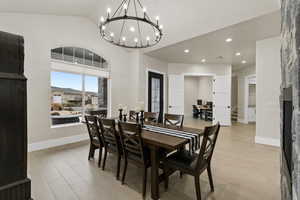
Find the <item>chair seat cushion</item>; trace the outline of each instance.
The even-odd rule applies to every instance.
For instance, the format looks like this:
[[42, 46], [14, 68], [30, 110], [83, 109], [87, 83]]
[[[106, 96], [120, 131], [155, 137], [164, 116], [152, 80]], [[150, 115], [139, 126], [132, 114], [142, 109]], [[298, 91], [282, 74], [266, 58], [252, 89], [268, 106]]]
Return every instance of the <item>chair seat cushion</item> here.
[[[189, 151], [185, 150], [182, 150], [172, 154], [165, 159], [164, 164], [166, 166], [170, 168], [179, 169], [177, 170], [183, 169], [181, 170], [191, 171], [195, 170], [195, 169], [197, 162], [198, 154], [194, 153], [192, 155]], [[205, 167], [204, 163], [203, 166], [200, 168], [204, 168]]]

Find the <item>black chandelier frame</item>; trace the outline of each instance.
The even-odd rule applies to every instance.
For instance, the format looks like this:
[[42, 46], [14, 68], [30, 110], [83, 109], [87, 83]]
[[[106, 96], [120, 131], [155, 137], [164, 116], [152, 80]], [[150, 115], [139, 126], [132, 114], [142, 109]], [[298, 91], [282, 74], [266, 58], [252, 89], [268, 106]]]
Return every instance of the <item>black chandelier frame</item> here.
[[[134, 7], [136, 16], [127, 15], [127, 11], [126, 9], [123, 16], [115, 16], [119, 11], [119, 14], [122, 10], [122, 8], [128, 1], [128, 8], [129, 8], [131, 0], [123, 0], [120, 5], [111, 17], [110, 18], [110, 13], [108, 12], [106, 20], [100, 23], [99, 27], [102, 38], [111, 43], [117, 46], [122, 47], [133, 49], [139, 49], [146, 48], [154, 46], [158, 43], [159, 43], [162, 38], [163, 34], [162, 32], [162, 28], [160, 27], [158, 19], [157, 18], [156, 23], [152, 21], [151, 20], [147, 13], [143, 11], [144, 15], [144, 17], [143, 18], [138, 16], [137, 11], [136, 1], [137, 1], [142, 10], [144, 8], [139, 0], [133, 0], [134, 4]], [[138, 26], [140, 40], [133, 45], [126, 44], [126, 42], [125, 41], [121, 42], [121, 38], [125, 23], [130, 20], [138, 22], [137, 23], [137, 28]], [[122, 26], [119, 38], [116, 42], [113, 37], [110, 36], [105, 33], [106, 28], [102, 28], [105, 27], [114, 21], [122, 21]], [[140, 25], [141, 21], [143, 23], [149, 24], [152, 28], [155, 36], [155, 40], [152, 40], [153, 42], [148, 41], [145, 43], [142, 42], [141, 35]]]

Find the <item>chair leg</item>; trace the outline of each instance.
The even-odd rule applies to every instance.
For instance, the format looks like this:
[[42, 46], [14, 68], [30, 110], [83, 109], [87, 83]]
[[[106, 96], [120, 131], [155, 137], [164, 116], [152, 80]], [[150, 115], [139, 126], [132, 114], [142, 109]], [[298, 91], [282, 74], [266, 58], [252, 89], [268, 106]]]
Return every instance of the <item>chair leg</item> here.
[[102, 157], [102, 147], [99, 148], [99, 153], [98, 166], [100, 169]]
[[199, 176], [196, 176], [194, 177], [195, 181], [195, 187], [197, 198], [197, 200], [201, 200], [201, 193]]
[[181, 170], [180, 172], [180, 178], [184, 177], [183, 176], [183, 172]]
[[124, 160], [124, 166], [122, 178], [122, 183], [123, 185], [125, 181], [125, 177], [126, 175], [128, 162], [126, 158]]
[[211, 170], [211, 168], [210, 163], [207, 168], [207, 171], [209, 179], [210, 186], [211, 188], [211, 192], [214, 192], [214, 187], [212, 175]]
[[89, 160], [94, 157], [95, 148], [94, 147], [91, 143], [90, 146], [90, 150], [89, 151], [88, 160]]
[[145, 198], [146, 194], [147, 179], [147, 168], [145, 165], [143, 173], [143, 198]]
[[104, 158], [102, 168], [102, 170], [105, 170], [105, 166], [107, 157], [107, 148], [105, 148], [104, 151]]
[[121, 156], [122, 155], [118, 154], [118, 158], [117, 167], [116, 179], [119, 180], [120, 168], [121, 160]]
[[169, 178], [167, 172], [168, 174], [168, 168], [164, 166], [163, 172], [164, 176], [164, 181], [165, 191], [169, 190], [168, 189]]

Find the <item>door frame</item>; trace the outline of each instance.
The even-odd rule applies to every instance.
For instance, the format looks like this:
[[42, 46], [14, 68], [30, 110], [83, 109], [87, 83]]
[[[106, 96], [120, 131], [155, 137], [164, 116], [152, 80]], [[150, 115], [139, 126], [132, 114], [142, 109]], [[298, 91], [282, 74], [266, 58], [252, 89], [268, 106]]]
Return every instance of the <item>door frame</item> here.
[[248, 109], [249, 105], [247, 104], [249, 104], [248, 100], [249, 96], [249, 89], [250, 81], [254, 79], [255, 79], [255, 83], [256, 81], [256, 74], [253, 74], [246, 76], [244, 82], [245, 80], [244, 96], [245, 94], [244, 99], [244, 123], [247, 124], [249, 123], [248, 118]]
[[148, 111], [148, 102], [149, 104], [148, 98], [149, 90], [148, 92], [149, 82], [149, 72], [151, 72], [163, 75], [163, 113], [167, 113], [166, 106], [167, 98], [166, 93], [167, 95], [167, 77], [165, 72], [163, 72], [149, 68], [146, 68], [146, 72], [145, 87], [145, 107], [144, 109]]
[[[217, 74], [213, 73], [183, 73], [182, 76], [183, 74], [184, 78], [187, 76], [199, 77], [204, 76], [208, 76], [213, 78], [214, 80]], [[213, 89], [212, 92], [213, 94]]]

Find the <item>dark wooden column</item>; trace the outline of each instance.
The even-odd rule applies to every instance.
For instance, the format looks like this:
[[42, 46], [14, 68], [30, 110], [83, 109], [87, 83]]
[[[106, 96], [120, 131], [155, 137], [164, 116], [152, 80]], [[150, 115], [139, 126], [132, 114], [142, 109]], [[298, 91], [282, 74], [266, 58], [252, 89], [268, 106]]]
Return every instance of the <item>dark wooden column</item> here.
[[31, 199], [31, 192], [30, 179], [27, 178], [27, 98], [26, 79], [24, 75], [24, 42], [23, 37], [3, 32], [0, 32], [0, 200], [27, 200]]

